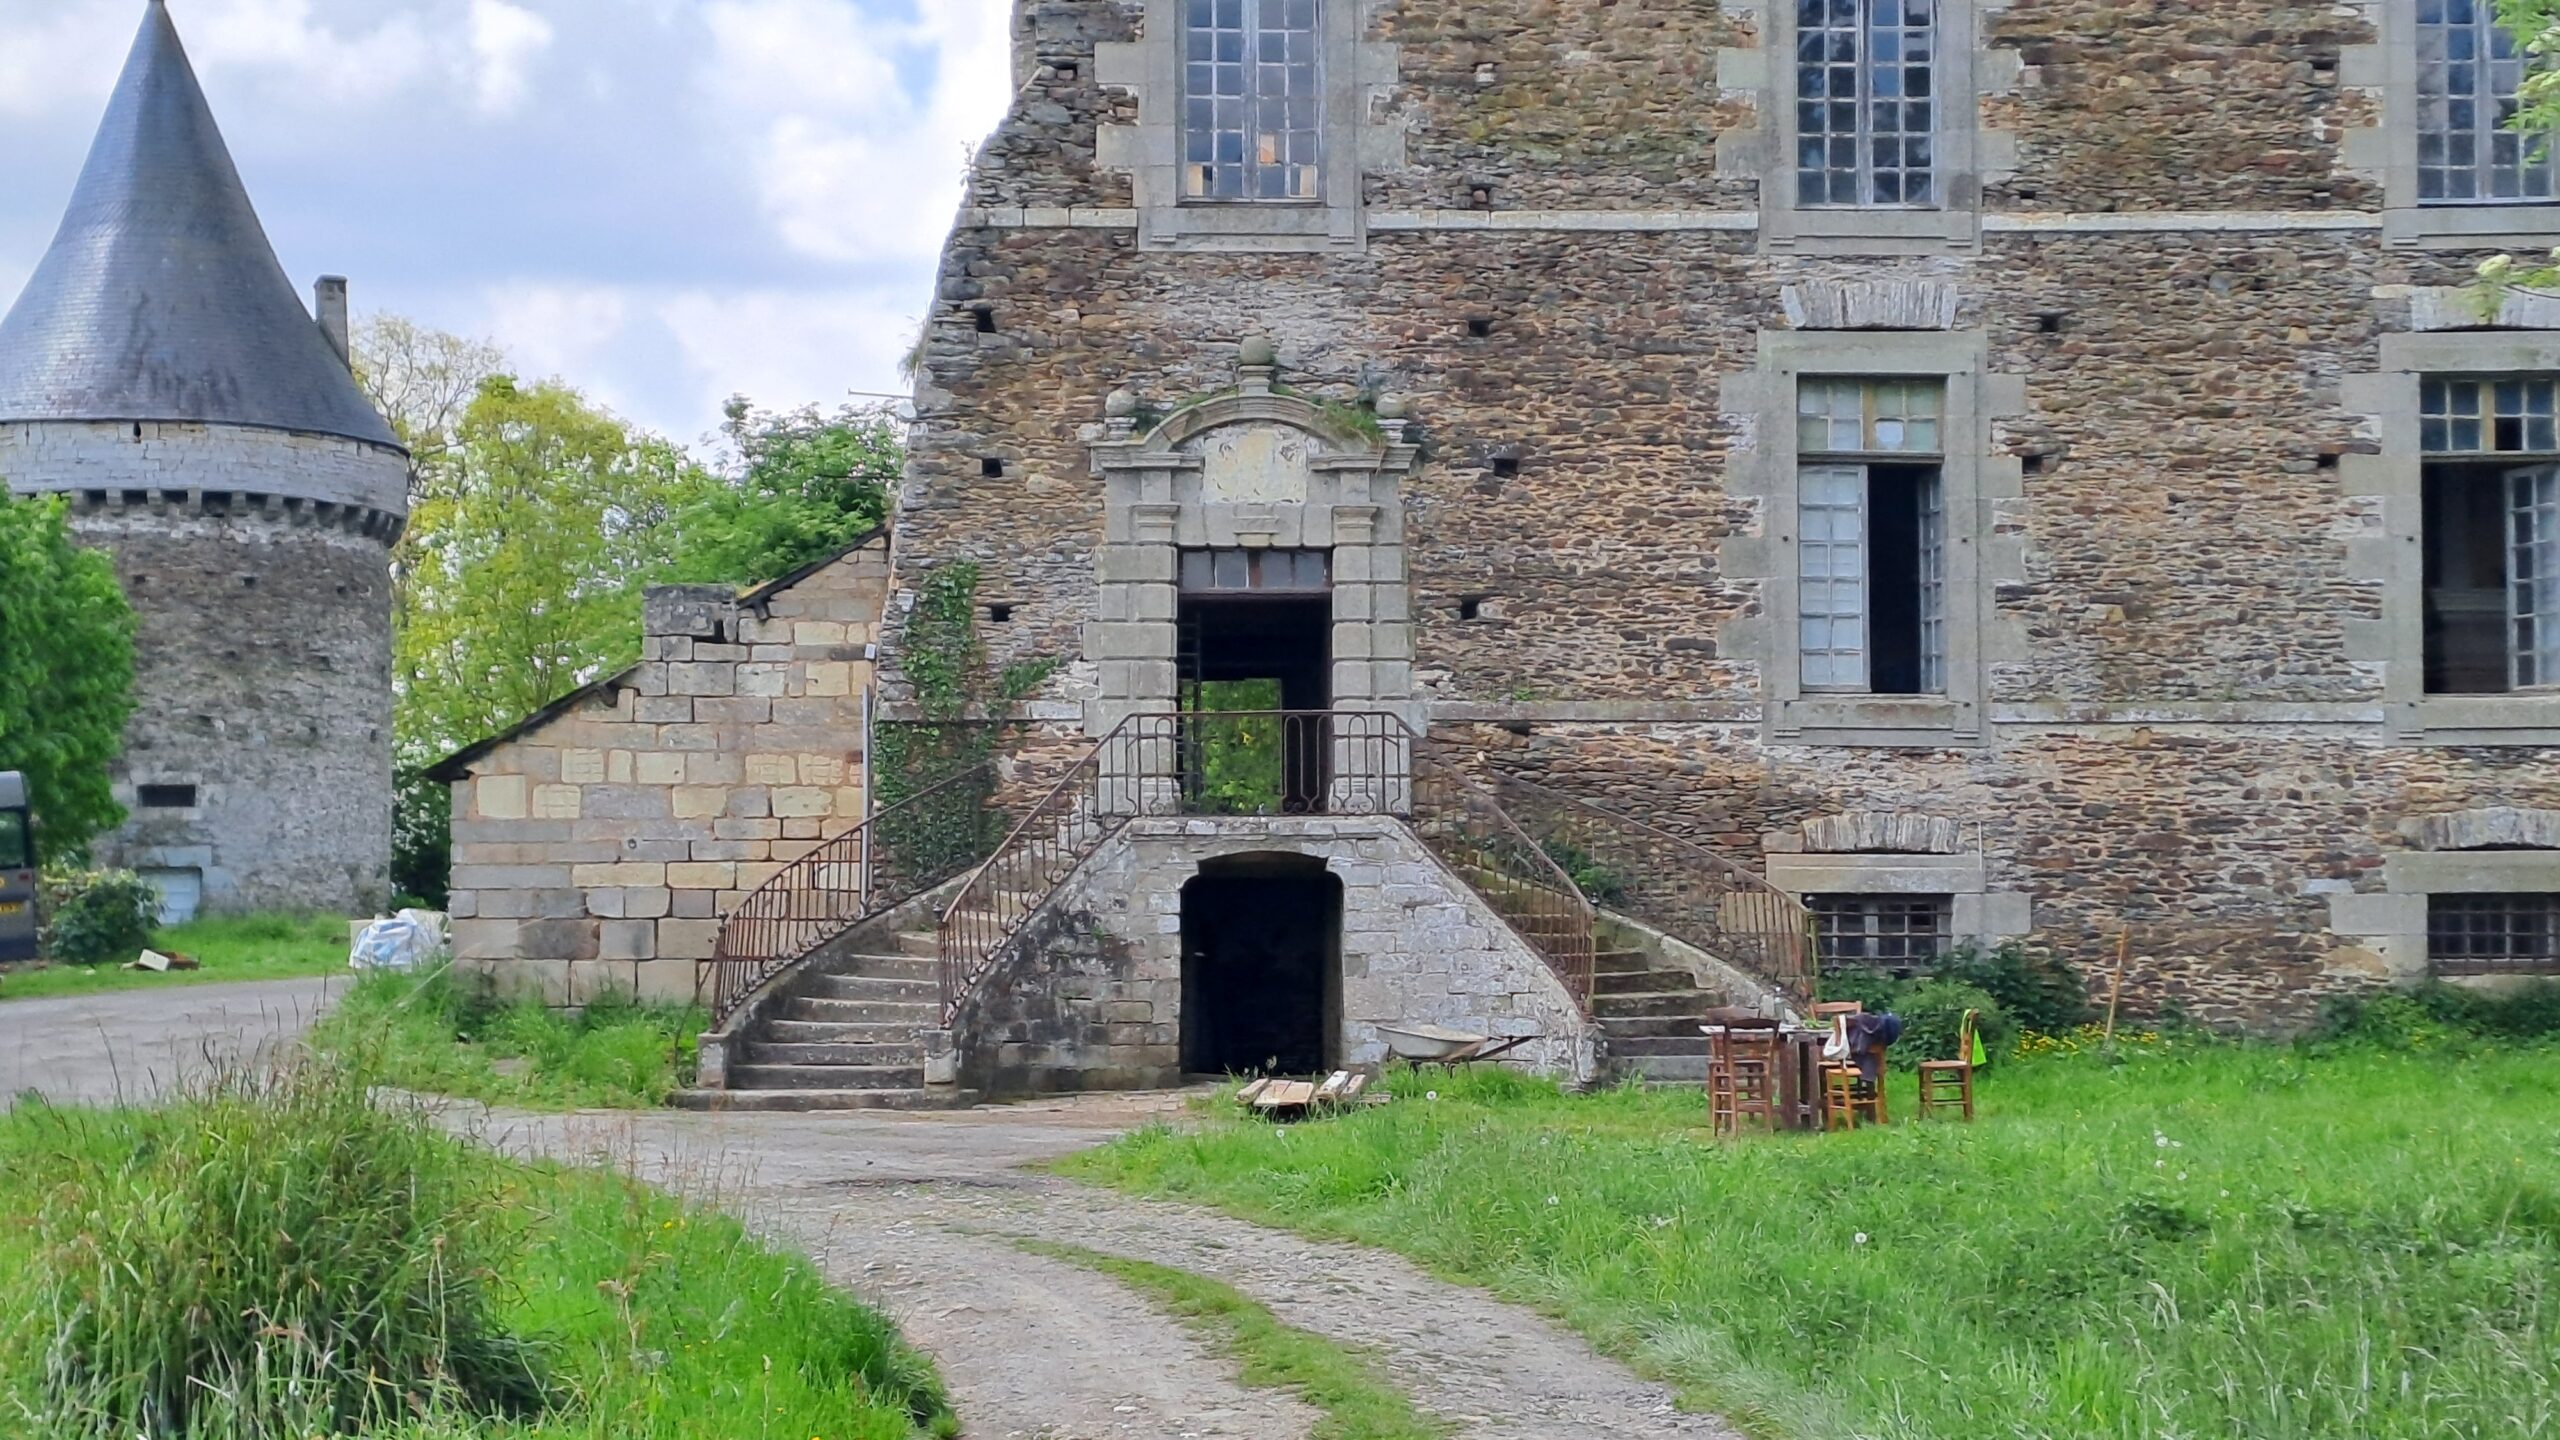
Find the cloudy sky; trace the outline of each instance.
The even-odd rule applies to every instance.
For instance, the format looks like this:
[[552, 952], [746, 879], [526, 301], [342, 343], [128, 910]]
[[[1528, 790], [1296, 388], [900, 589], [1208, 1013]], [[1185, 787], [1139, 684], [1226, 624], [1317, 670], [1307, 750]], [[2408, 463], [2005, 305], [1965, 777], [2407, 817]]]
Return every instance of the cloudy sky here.
[[[730, 392], [778, 407], [904, 388], [895, 371], [927, 307], [935, 253], [958, 198], [966, 151], [999, 119], [1010, 90], [1005, 0], [170, 0], [173, 13], [284, 266], [302, 287], [324, 271], [351, 275], [358, 312], [387, 308], [433, 326], [496, 340], [529, 372], [560, 375], [627, 416], [686, 442], [709, 432]], [[14, 299], [50, 238], [142, 13], [145, 0], [0, 0], [0, 305]]]

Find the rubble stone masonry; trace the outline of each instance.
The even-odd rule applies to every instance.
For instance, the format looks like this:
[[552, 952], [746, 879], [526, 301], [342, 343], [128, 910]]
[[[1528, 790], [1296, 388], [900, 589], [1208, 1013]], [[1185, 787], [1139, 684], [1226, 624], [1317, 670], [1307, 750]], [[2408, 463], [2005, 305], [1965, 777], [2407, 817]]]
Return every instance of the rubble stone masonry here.
[[[919, 417], [901, 511], [902, 575], [971, 558], [1010, 620], [988, 631], [1000, 663], [1051, 655], [1067, 662], [1030, 710], [1068, 735], [1099, 682], [1085, 647], [1107, 517], [1093, 455], [1115, 390], [1152, 418], [1233, 386], [1242, 341], [1274, 341], [1282, 387], [1317, 400], [1401, 399], [1422, 458], [1402, 487], [1416, 682], [1439, 746], [1629, 810], [1761, 867], [1767, 836], [1845, 812], [1940, 817], [1979, 837], [1988, 889], [2028, 896], [2032, 938], [2095, 971], [2131, 930], [2130, 1004], [2258, 1028], [2298, 1024], [2321, 994], [2416, 978], [2425, 962], [2411, 938], [2350, 923], [2433, 816], [2494, 806], [2560, 810], [2560, 722], [2550, 697], [2501, 697], [2489, 722], [2424, 734], [2376, 636], [2407, 619], [2384, 576], [2418, 520], [2378, 474], [2415, 441], [2389, 434], [2374, 395], [2417, 384], [2382, 362], [2420, 287], [2461, 284], [2499, 236], [2385, 245], [2383, 165], [2356, 137], [2407, 121], [2358, 55], [2380, 43], [2386, 3], [2126, 5], [2106, 0], [1976, 0], [1973, 114], [1980, 207], [1972, 234], [1846, 236], [1770, 225], [1757, 209], [1782, 151], [1758, 97], [1789, 60], [1758, 54], [1766, 16], [1743, 0], [1554, 0], [1519, 7], [1433, 0], [1347, 0], [1396, 68], [1367, 117], [1364, 232], [1317, 250], [1148, 241], [1125, 174], [1096, 159], [1096, 127], [1132, 125], [1132, 95], [1099, 84], [1095, 46], [1143, 45], [1173, 7], [1108, 0], [1024, 0], [1017, 10], [1018, 100], [985, 152], [944, 256], [918, 384]], [[1784, 522], [1764, 474], [1781, 441], [1750, 397], [1786, 392], [1764, 341], [1782, 333], [1830, 345], [1851, 374], [1874, 331], [1791, 329], [1788, 287], [1919, 286], [1909, 321], [1977, 347], [1981, 395], [1976, 512], [1950, 518], [1957, 543], [1978, 546], [1980, 724], [1782, 735], [1769, 699], [1777, 666], [1793, 667], [1793, 617], [1767, 613]], [[893, 626], [883, 694], [898, 696]]]

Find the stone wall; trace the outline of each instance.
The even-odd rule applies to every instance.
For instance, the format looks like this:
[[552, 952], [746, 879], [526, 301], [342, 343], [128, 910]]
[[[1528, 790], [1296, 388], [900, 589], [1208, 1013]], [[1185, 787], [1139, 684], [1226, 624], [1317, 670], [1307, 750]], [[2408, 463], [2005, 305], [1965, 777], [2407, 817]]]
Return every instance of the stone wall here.
[[678, 1002], [695, 997], [699, 964], [712, 956], [722, 916], [782, 867], [866, 815], [865, 715], [872, 685], [871, 655], [889, 582], [888, 543], [884, 535], [789, 581], [741, 596], [721, 587], [659, 587], [648, 592], [643, 660], [435, 772], [453, 783], [452, 939], [458, 963], [507, 991], [577, 1006], [607, 991]]
[[[195, 876], [207, 911], [298, 910], [371, 915], [389, 902], [391, 842], [390, 547], [405, 515], [406, 459], [396, 451], [340, 439], [214, 425], [47, 423], [0, 425], [0, 473], [12, 491], [67, 493], [76, 536], [110, 555], [137, 618], [135, 708], [113, 776], [130, 821], [96, 848], [96, 859], [162, 877]], [[146, 786], [193, 789], [193, 805], [141, 805]]]
[[[1314, 400], [1402, 399], [1423, 458], [1402, 486], [1415, 680], [1438, 740], [1692, 834], [1757, 867], [1764, 836], [1847, 811], [1910, 812], [1980, 827], [1987, 894], [2029, 897], [2033, 938], [2095, 968], [2135, 932], [2131, 1001], [2258, 1027], [2298, 1022], [2321, 994], [2409, 978], [2337, 915], [2336, 897], [2384, 893], [2386, 863], [2428, 814], [2550, 802], [2560, 767], [2547, 722], [2503, 744], [2414, 744], [2395, 737], [2376, 560], [2410, 523], [2358, 471], [2386, 442], [2367, 392], [2386, 381], [2382, 338], [2409, 324], [2406, 286], [2459, 284], [2489, 246], [2386, 247], [2377, 174], [2347, 134], [2392, 121], [2340, 57], [2377, 39], [2376, 5], [2127, 7], [2051, 0], [1981, 6], [1978, 129], [2015, 151], [1985, 162], [1977, 239], [1804, 241], [1757, 213], [1770, 167], [1756, 106], [1761, 6], [1570, 0], [1529, 8], [1382, 0], [1366, 7], [1374, 36], [1401, 47], [1380, 114], [1396, 118], [1398, 155], [1368, 168], [1366, 240], [1322, 255], [1225, 246], [1142, 250], [1136, 214], [965, 211], [948, 244], [928, 330], [901, 526], [910, 568], [975, 559], [1015, 618], [990, 636], [999, 658], [1067, 661], [1036, 705], [1063, 719], [1096, 685], [1085, 643], [1108, 521], [1095, 451], [1115, 389], [1156, 417], [1234, 386], [1241, 340], [1276, 341], [1281, 387]], [[1961, 745], [1800, 744], [1775, 734], [1762, 703], [1792, 658], [1764, 587], [1785, 521], [1747, 484], [1765, 416], [1727, 405], [1733, 377], [1762, 376], [1762, 334], [1787, 331], [1786, 286], [1924, 282], [1953, 292], [1951, 325], [2006, 395], [1981, 441], [2003, 474], [1963, 523], [2003, 564], [1981, 566], [1982, 723]], [[1090, 36], [1125, 40], [1136, 6], [1093, 0], [1036, 4], [1048, 90], [1009, 116], [1007, 169], [982, 181], [981, 205], [1052, 182], [1060, 204], [1126, 206], [1089, 167], [1022, 173], [1045, 136], [1067, 155], [1092, 123]]]
[[1208, 860], [1241, 855], [1283, 854], [1321, 857], [1343, 886], [1341, 1024], [1333, 1044], [1339, 1065], [1373, 1065], [1387, 1058], [1379, 1023], [1422, 1022], [1489, 1035], [1542, 1037], [1513, 1053], [1524, 1066], [1574, 1081], [1596, 1074], [1595, 1037], [1560, 981], [1508, 926], [1444, 868], [1406, 827], [1394, 820], [1306, 817], [1290, 819], [1142, 819], [1131, 822], [1102, 845], [1026, 929], [1021, 961], [989, 978], [955, 1028], [964, 1083], [996, 1094], [1179, 1084], [1182, 1060], [1182, 890]]

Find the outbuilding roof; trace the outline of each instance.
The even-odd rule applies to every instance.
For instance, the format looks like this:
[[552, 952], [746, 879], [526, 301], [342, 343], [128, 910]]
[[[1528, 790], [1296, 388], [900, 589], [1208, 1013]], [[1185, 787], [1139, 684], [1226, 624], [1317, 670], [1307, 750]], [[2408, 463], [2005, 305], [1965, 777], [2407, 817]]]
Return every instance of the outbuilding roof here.
[[396, 447], [397, 439], [313, 320], [281, 266], [250, 201], [163, 0], [151, 1], [56, 238], [0, 329], [0, 421], [170, 421], [249, 426], [321, 434]]

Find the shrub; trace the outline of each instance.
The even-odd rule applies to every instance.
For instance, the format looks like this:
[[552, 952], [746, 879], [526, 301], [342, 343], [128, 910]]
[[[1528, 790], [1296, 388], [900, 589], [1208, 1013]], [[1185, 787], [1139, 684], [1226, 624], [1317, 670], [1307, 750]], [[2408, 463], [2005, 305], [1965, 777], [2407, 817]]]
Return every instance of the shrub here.
[[2560, 981], [2540, 981], [2493, 992], [2433, 981], [2414, 990], [2325, 997], [2311, 1038], [2318, 1044], [2359, 1043], [2400, 1050], [2460, 1045], [2473, 1039], [2528, 1040], [2560, 1037]]
[[1903, 1020], [1904, 1030], [1893, 1051], [1905, 1067], [1923, 1060], [1959, 1060], [1958, 1048], [1963, 1012], [1970, 1009], [1978, 1012], [1976, 1024], [1989, 1063], [2009, 1053], [2016, 1039], [2017, 1024], [1994, 996], [1978, 987], [1950, 980], [1934, 980], [1911, 986], [1895, 1003], [1892, 1010]]
[[1886, 1013], [1896, 1009], [1902, 997], [1912, 988], [1912, 984], [1877, 970], [1853, 968], [1825, 972], [1820, 979], [1819, 996], [1825, 1002], [1856, 1002], [1868, 1013]]
[[2045, 950], [2031, 949], [2013, 940], [1986, 950], [1970, 943], [1956, 947], [1933, 971], [1933, 978], [1969, 984], [1991, 995], [2017, 1024], [2026, 1030], [2052, 1035], [2065, 1034], [2089, 1020], [2093, 1014], [2085, 981], [2077, 970]]
[[38, 1242], [29, 1299], [50, 1333], [38, 1396], [50, 1434], [83, 1440], [148, 1435], [197, 1440], [277, 1440], [390, 1426], [432, 1414], [527, 1415], [542, 1408], [546, 1387], [530, 1349], [495, 1323], [487, 1266], [502, 1243], [503, 1208], [488, 1203], [485, 1165], [419, 1115], [375, 1106], [360, 1071], [320, 1062], [262, 1077], [234, 1076], [161, 1113], [61, 1114], [62, 1143], [52, 1145], [46, 1202], [27, 1218]]
[[146, 881], [129, 871], [60, 872], [46, 876], [43, 885], [46, 915], [45, 950], [57, 962], [86, 965], [129, 961], [150, 943], [159, 926], [160, 894]]

